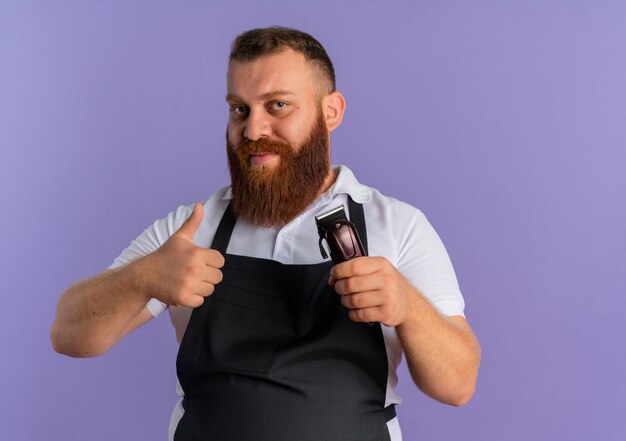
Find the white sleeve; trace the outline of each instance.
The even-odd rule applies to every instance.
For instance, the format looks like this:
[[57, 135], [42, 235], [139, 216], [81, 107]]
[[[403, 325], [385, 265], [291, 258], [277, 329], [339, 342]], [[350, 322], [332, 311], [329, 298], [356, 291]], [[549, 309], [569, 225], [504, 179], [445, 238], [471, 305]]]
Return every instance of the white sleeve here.
[[440, 238], [422, 212], [417, 210], [402, 230], [401, 245], [398, 251], [398, 259], [397, 268], [414, 286], [420, 290], [441, 313], [449, 316], [454, 315], [464, 316], [464, 302], [453, 267], [447, 252]]
[[[191, 213], [193, 205], [189, 206], [180, 206], [174, 211], [168, 214], [165, 218], [155, 221], [151, 226], [147, 228], [135, 239], [130, 244], [113, 262], [108, 269], [114, 269], [119, 268], [138, 258], [142, 257], [153, 252], [166, 242], [172, 234], [174, 234]], [[153, 297], [146, 305], [151, 314], [156, 317], [166, 310], [168, 306]]]

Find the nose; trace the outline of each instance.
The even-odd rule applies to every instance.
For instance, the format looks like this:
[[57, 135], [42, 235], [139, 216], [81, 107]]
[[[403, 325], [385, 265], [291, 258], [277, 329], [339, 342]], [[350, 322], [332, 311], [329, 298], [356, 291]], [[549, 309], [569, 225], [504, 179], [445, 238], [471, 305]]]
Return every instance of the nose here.
[[271, 132], [270, 115], [260, 110], [251, 110], [246, 120], [244, 128], [244, 137], [252, 141], [255, 141], [263, 137], [270, 138], [271, 136]]

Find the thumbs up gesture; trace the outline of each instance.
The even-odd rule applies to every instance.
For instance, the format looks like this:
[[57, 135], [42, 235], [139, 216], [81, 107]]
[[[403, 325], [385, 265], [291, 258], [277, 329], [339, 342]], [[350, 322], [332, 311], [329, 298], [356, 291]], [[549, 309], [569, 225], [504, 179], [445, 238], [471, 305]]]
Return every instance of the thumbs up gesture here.
[[169, 305], [194, 308], [203, 304], [204, 298], [214, 293], [214, 288], [222, 279], [222, 273], [220, 269], [224, 264], [224, 257], [216, 250], [198, 247], [193, 243], [193, 238], [204, 216], [203, 206], [197, 202], [192, 213], [182, 226], [157, 250], [146, 257], [148, 269], [144, 274], [145, 287], [150, 290], [150, 295]]

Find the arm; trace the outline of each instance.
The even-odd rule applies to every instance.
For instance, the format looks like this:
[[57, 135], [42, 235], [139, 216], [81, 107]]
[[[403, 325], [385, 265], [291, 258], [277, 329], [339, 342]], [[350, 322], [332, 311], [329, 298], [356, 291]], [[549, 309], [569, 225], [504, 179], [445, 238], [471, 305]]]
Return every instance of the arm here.
[[128, 333], [150, 320], [152, 316], [146, 307], [149, 296], [141, 290], [141, 284], [136, 283], [140, 278], [137, 271], [141, 271], [141, 259], [116, 270], [108, 270], [101, 274], [75, 284], [67, 289], [57, 304], [57, 313], [50, 334], [53, 347], [57, 352], [74, 357], [88, 357], [102, 354]]
[[57, 304], [57, 314], [51, 330], [51, 341], [56, 352], [81, 358], [103, 354], [128, 333], [150, 320], [151, 316], [145, 305], [152, 296], [169, 305], [191, 307], [196, 307], [202, 304], [206, 296], [212, 294], [215, 285], [221, 281], [222, 275], [220, 269], [224, 262], [222, 255], [214, 250], [197, 247], [193, 242], [193, 237], [203, 218], [203, 206], [197, 203], [189, 219], [157, 250], [140, 258], [117, 270], [109, 270], [99, 275], [73, 285], [63, 295]]
[[382, 257], [361, 257], [340, 264], [332, 268], [330, 282], [341, 297], [342, 304], [350, 309], [349, 315], [352, 320], [360, 322], [379, 322], [388, 326], [395, 326], [402, 345], [413, 380], [422, 391], [433, 398], [452, 405], [464, 405], [474, 393], [480, 357], [480, 348], [467, 322], [461, 316], [445, 317], [437, 312], [427, 299], [403, 277], [389, 261]]
[[445, 403], [457, 406], [466, 404], [474, 394], [480, 360], [480, 347], [467, 321], [461, 316], [444, 316], [435, 310], [428, 300], [420, 293], [415, 288], [411, 287], [414, 292], [410, 294], [409, 313], [405, 320], [396, 327], [397, 332], [404, 351], [409, 369], [414, 382], [422, 391], [433, 398]]

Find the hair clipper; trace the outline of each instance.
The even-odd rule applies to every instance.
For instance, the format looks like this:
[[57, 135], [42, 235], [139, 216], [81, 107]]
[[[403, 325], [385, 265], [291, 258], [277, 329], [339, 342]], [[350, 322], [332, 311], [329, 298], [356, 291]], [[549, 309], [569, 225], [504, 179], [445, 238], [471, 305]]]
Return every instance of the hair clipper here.
[[365, 256], [364, 248], [358, 235], [355, 225], [347, 219], [343, 206], [339, 206], [318, 216], [315, 216], [319, 237], [319, 246], [323, 259], [329, 258], [323, 246], [322, 242], [325, 238], [330, 252], [330, 256], [335, 264], [337, 264], [356, 257]]

